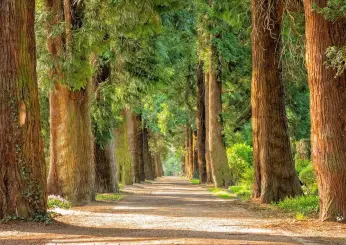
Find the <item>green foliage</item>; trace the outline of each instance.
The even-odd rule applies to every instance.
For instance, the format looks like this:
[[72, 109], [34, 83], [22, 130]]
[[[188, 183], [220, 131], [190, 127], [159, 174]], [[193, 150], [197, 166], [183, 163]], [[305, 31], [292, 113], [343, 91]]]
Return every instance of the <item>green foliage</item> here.
[[229, 199], [234, 198], [234, 195], [233, 195], [226, 190], [227, 189], [215, 188], [208, 188], [208, 191], [212, 193], [213, 195], [223, 199]]
[[96, 201], [100, 201], [109, 202], [119, 201], [123, 199], [124, 197], [123, 195], [116, 193], [107, 193], [105, 194], [97, 194], [96, 197]]
[[298, 214], [299, 215], [310, 215], [318, 213], [319, 209], [319, 197], [317, 196], [298, 196], [300, 197], [292, 198], [288, 198], [274, 205], [285, 211]]
[[190, 180], [191, 184], [195, 185], [199, 185], [200, 184], [200, 180], [198, 179], [194, 179]]
[[305, 167], [300, 173], [299, 176], [300, 180], [304, 183], [306, 191], [309, 194], [317, 194], [317, 182], [313, 167], [311, 163]]
[[245, 173], [249, 173], [250, 169], [252, 168], [253, 160], [253, 150], [251, 146], [244, 144], [239, 144], [241, 143], [233, 145], [231, 148], [227, 148], [227, 153], [229, 166], [232, 170], [233, 178], [235, 182], [237, 184], [241, 182], [243, 178]]
[[48, 209], [58, 208], [67, 209], [71, 208], [71, 203], [67, 200], [59, 196], [54, 195], [50, 195], [49, 197], [48, 195], [48, 199], [47, 206], [48, 204]]

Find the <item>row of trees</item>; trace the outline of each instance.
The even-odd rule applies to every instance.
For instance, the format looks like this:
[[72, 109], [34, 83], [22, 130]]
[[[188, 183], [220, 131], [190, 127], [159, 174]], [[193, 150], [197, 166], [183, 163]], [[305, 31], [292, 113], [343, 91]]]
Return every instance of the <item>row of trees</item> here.
[[[322, 220], [335, 219], [335, 217], [346, 217], [346, 197], [342, 193], [346, 185], [344, 153], [345, 115], [343, 90], [346, 80], [344, 72], [340, 72], [340, 65], [343, 69], [345, 56], [339, 51], [346, 45], [345, 30], [346, 25], [344, 13], [340, 11], [343, 3], [332, 1], [316, 1], [310, 0], [302, 1], [279, 1], [251, 0], [252, 24], [252, 74], [251, 97], [251, 113], [245, 111], [245, 115], [251, 115], [254, 164], [255, 173], [253, 191], [253, 198], [259, 198], [262, 203], [270, 203], [303, 194], [294, 163], [286, 111], [284, 77], [287, 64], [283, 64], [284, 32], [284, 19], [291, 15], [305, 13], [306, 47], [306, 58], [308, 78], [310, 90], [312, 159], [318, 182], [320, 201], [320, 215]], [[196, 138], [190, 129], [186, 130], [186, 143], [185, 172], [190, 179], [198, 170], [201, 183], [213, 182], [216, 187], [228, 187], [232, 180], [227, 163], [226, 153], [222, 136], [222, 121], [221, 105], [222, 89], [221, 85], [223, 68], [218, 53], [220, 47], [218, 39], [223, 36], [212, 29], [208, 34], [210, 41], [208, 64], [203, 66], [202, 59], [197, 73], [197, 105]], [[224, 5], [209, 0], [210, 13], [206, 18], [213, 25], [212, 19], [221, 18]], [[338, 54], [329, 54], [334, 50], [329, 47], [339, 50]]]

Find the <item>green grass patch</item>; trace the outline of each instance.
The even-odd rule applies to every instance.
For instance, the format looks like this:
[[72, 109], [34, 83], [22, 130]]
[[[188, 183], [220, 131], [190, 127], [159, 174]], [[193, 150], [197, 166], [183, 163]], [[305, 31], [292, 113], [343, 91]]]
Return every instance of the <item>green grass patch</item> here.
[[196, 185], [200, 184], [200, 180], [198, 179], [193, 179], [189, 181], [194, 185]]
[[302, 219], [306, 216], [308, 215], [317, 214], [319, 210], [319, 197], [317, 196], [298, 196], [300, 197], [291, 198], [287, 198], [279, 203], [273, 204], [283, 210], [288, 212], [295, 213], [297, 218]]
[[67, 200], [59, 196], [54, 195], [50, 195], [49, 197], [48, 195], [48, 199], [47, 206], [48, 204], [48, 209], [58, 208], [67, 209], [71, 208], [71, 203]]
[[229, 190], [232, 192], [238, 197], [243, 200], [247, 200], [251, 199], [252, 191], [253, 190], [251, 190], [246, 186], [231, 186], [230, 185]]
[[110, 202], [119, 201], [123, 199], [124, 197], [123, 195], [116, 193], [105, 193], [103, 194], [97, 194], [96, 197], [96, 201], [101, 201]]
[[228, 192], [226, 189], [216, 188], [208, 188], [208, 191], [212, 193], [214, 195], [223, 199], [229, 199], [234, 198], [234, 194], [233, 196], [232, 193]]

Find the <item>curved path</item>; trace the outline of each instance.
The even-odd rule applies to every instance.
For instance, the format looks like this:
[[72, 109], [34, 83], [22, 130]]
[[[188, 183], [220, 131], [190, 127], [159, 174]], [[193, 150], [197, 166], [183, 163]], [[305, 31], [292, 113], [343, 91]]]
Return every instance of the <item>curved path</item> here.
[[[90, 245], [117, 244], [125, 245], [130, 244], [142, 245], [149, 244], [236, 244], [243, 245], [247, 244], [280, 245], [307, 244], [312, 245], [325, 244], [308, 235], [303, 235], [279, 227], [283, 221], [275, 218], [261, 218], [259, 214], [246, 210], [235, 200], [225, 200], [213, 196], [203, 187], [192, 185], [187, 181], [178, 177], [163, 177], [154, 182], [141, 184], [125, 187], [124, 190], [127, 194], [124, 200], [114, 203], [96, 202], [90, 205], [69, 210], [55, 210], [61, 214], [57, 219], [57, 223], [48, 226], [32, 223], [19, 223], [4, 225], [0, 225], [0, 244], [86, 244]], [[335, 239], [330, 244], [344, 244], [342, 239]]]

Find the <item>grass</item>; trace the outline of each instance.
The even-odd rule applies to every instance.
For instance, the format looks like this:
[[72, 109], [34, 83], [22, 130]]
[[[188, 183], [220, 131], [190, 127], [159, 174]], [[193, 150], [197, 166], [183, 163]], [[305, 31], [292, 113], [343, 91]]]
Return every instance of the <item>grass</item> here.
[[49, 197], [48, 195], [48, 199], [47, 206], [48, 204], [48, 209], [58, 208], [67, 209], [71, 208], [71, 203], [67, 200], [59, 196], [54, 195], [50, 195]]
[[242, 200], [247, 200], [251, 199], [252, 191], [246, 186], [230, 186], [229, 189], [232, 192], [238, 197]]
[[231, 192], [230, 194], [226, 189], [216, 188], [208, 188], [209, 193], [210, 192], [214, 195], [223, 199], [229, 199], [234, 198], [234, 194], [233, 196]]
[[312, 196], [301, 196], [293, 198], [288, 198], [278, 203], [272, 205], [274, 205], [287, 212], [295, 213], [298, 220], [305, 219], [305, 216], [317, 214], [319, 210], [319, 198], [318, 196], [314, 196], [310, 195]]
[[119, 201], [123, 199], [124, 197], [123, 195], [116, 193], [106, 193], [104, 194], [97, 194], [96, 197], [96, 201], [101, 201], [110, 202]]
[[200, 184], [200, 180], [198, 179], [193, 179], [189, 181], [194, 185], [196, 185]]

